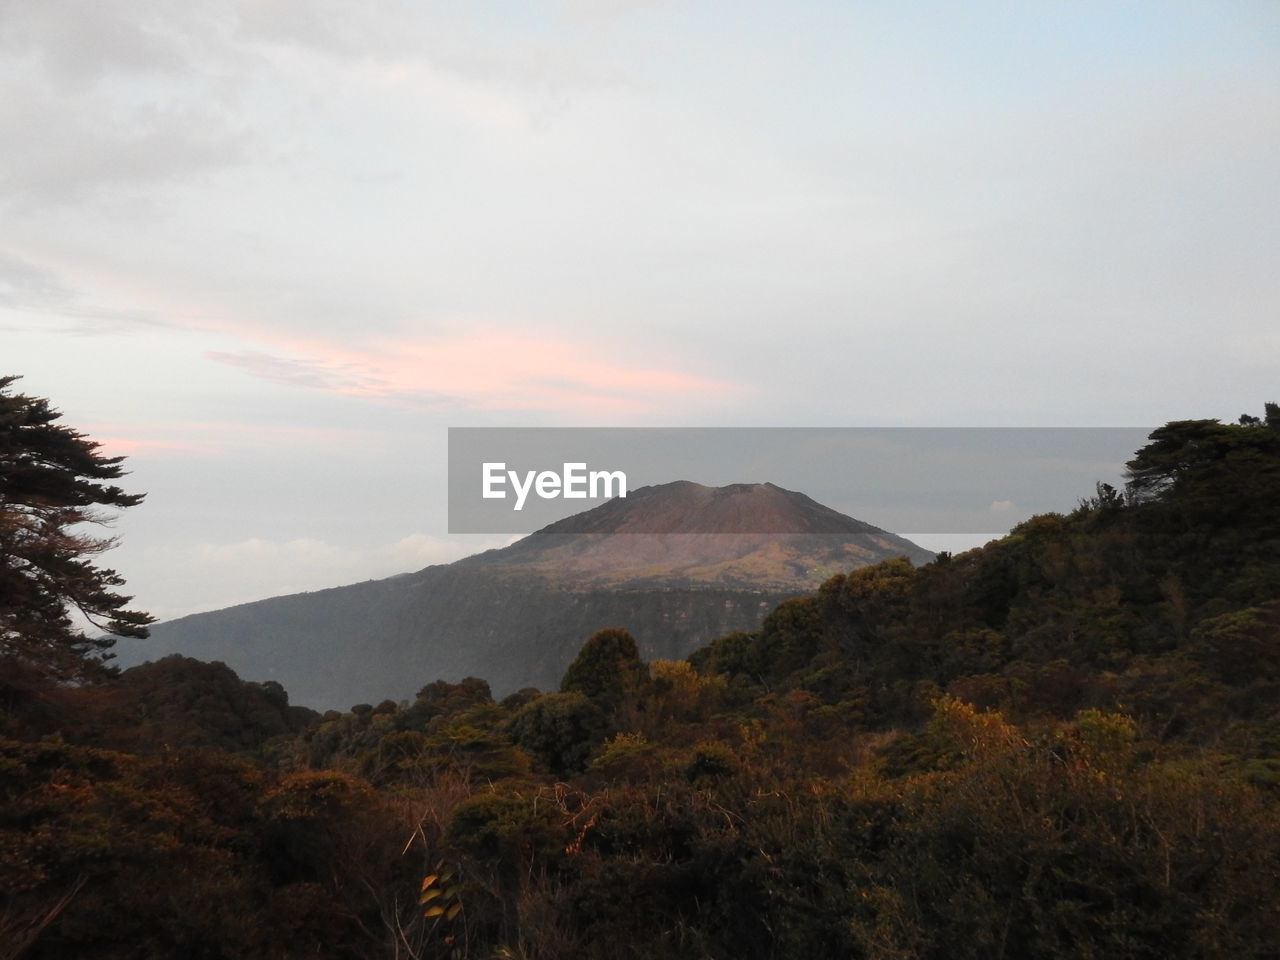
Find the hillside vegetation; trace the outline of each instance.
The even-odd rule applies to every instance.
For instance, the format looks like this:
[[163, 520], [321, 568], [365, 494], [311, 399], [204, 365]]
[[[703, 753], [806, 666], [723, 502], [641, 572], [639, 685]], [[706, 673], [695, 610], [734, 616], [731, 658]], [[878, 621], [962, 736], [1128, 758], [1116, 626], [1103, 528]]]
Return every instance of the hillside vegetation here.
[[1170, 422], [1135, 454], [1124, 490], [1102, 486], [1070, 512], [1035, 517], [986, 547], [917, 567], [898, 559], [832, 577], [815, 593], [777, 605], [759, 631], [722, 636], [684, 660], [643, 661], [625, 625], [599, 624], [552, 692], [524, 689], [496, 702], [484, 679], [426, 683], [415, 697], [315, 715], [291, 707], [279, 686], [241, 683], [222, 665], [172, 658], [89, 683], [64, 685], [5, 660], [0, 777], [0, 957], [397, 958], [1080, 958], [1275, 957], [1280, 898], [1280, 408], [1268, 403], [1264, 418]]

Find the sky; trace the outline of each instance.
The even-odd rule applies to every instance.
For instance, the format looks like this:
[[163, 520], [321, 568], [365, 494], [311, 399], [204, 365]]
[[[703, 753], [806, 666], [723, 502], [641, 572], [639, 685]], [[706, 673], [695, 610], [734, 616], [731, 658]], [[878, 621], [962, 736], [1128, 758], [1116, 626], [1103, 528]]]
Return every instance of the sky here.
[[0, 372], [21, 374], [23, 391], [52, 399], [70, 424], [128, 458], [127, 488], [149, 496], [114, 524], [121, 545], [108, 556], [142, 606], [163, 618], [248, 600], [395, 574], [507, 541], [447, 534], [446, 439], [448, 426], [1132, 426], [1253, 412], [1280, 395], [1280, 177], [1280, 3], [1261, 2], [791, 3], [566, 0], [550, 3], [261, 0], [5, 0], [0, 14]]

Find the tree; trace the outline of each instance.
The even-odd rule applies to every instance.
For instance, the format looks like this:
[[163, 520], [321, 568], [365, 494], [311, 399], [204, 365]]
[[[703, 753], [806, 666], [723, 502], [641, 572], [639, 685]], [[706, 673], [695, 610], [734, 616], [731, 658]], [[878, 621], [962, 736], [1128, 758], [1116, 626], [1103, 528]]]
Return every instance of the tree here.
[[1276, 463], [1280, 448], [1280, 407], [1269, 402], [1265, 406], [1265, 419], [1243, 415], [1239, 424], [1223, 424], [1216, 420], [1194, 420], [1170, 422], [1152, 432], [1147, 443], [1128, 463], [1126, 490], [1130, 498], [1138, 502], [1190, 498], [1229, 501], [1229, 506], [1236, 505], [1241, 494], [1258, 494], [1261, 500], [1272, 499], [1278, 474]]
[[647, 678], [647, 670], [639, 655], [635, 639], [624, 629], [611, 627], [598, 630], [589, 638], [564, 674], [560, 688], [562, 693], [578, 693], [610, 707], [615, 707], [627, 693], [631, 692]]
[[[147, 637], [146, 625], [154, 619], [144, 612], [125, 609], [131, 598], [113, 591], [125, 581], [113, 570], [97, 567], [91, 559], [114, 545], [114, 538], [90, 536], [84, 532], [84, 524], [105, 524], [112, 518], [97, 507], [125, 508], [138, 504], [144, 497], [102, 482], [122, 476], [122, 457], [100, 456], [98, 443], [56, 421], [63, 416], [46, 401], [11, 391], [16, 376], [0, 377], [0, 661], [15, 661], [53, 680], [84, 679], [99, 670], [116, 636]], [[94, 627], [108, 633], [89, 636], [72, 620], [77, 612]]]
[[565, 776], [582, 770], [596, 747], [603, 741], [609, 732], [607, 719], [602, 709], [580, 692], [545, 694], [523, 706], [511, 719], [508, 732], [514, 742], [558, 776]]

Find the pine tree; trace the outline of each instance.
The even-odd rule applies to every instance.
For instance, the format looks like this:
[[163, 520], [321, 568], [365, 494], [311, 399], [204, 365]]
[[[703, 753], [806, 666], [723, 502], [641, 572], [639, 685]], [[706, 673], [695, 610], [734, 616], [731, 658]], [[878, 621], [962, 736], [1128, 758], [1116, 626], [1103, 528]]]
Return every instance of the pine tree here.
[[[132, 598], [113, 591], [124, 582], [114, 570], [97, 567], [91, 559], [115, 544], [114, 538], [86, 534], [85, 524], [103, 524], [112, 518], [96, 508], [126, 508], [138, 504], [144, 497], [102, 482], [122, 476], [122, 457], [104, 457], [97, 452], [100, 444], [57, 422], [63, 416], [46, 401], [11, 391], [17, 376], [0, 377], [0, 660], [16, 661], [54, 680], [81, 680], [98, 672], [116, 636], [146, 637], [150, 615], [124, 608]], [[76, 614], [106, 634], [88, 636], [73, 619]]]

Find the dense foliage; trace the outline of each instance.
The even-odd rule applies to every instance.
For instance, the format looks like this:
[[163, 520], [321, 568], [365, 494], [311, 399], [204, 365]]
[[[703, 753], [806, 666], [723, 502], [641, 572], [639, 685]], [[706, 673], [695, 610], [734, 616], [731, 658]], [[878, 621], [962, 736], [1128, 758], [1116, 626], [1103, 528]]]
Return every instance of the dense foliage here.
[[686, 661], [640, 662], [627, 631], [609, 627], [589, 638], [556, 692], [522, 691], [496, 703], [483, 679], [427, 683], [412, 702], [364, 704], [318, 716], [291, 706], [277, 685], [243, 683], [221, 665], [171, 658], [90, 685], [49, 685], [42, 709], [6, 712], [0, 749], [0, 957], [708, 958], [1271, 957], [1280, 920], [1280, 410], [1269, 404], [1264, 418], [1169, 423], [1134, 457], [1124, 491], [1103, 486], [1069, 514], [1038, 516], [983, 548], [917, 568], [896, 560], [833, 578], [814, 594], [778, 605], [758, 632], [721, 637]]

